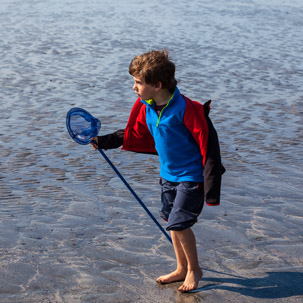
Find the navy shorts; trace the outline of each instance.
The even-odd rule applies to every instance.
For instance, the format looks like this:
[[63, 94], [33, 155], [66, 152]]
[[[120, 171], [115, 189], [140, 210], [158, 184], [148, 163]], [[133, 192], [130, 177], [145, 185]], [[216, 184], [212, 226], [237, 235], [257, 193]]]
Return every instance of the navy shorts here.
[[161, 196], [162, 208], [160, 212], [160, 216], [167, 221], [167, 225], [166, 230], [174, 230], [179, 231], [184, 230], [192, 226], [197, 222], [197, 218], [201, 212], [204, 204], [204, 186], [203, 182], [171, 182], [162, 178], [160, 179], [161, 191]]

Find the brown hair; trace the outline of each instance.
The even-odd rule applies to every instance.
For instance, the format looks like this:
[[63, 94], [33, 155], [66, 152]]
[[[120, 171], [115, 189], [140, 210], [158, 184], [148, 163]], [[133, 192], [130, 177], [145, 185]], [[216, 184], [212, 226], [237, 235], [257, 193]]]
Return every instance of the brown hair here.
[[164, 49], [159, 51], [153, 50], [143, 54], [134, 57], [129, 66], [129, 72], [132, 76], [140, 78], [144, 80], [148, 84], [154, 86], [158, 85], [159, 82], [161, 82], [163, 88], [168, 90], [173, 93], [176, 87], [177, 83], [174, 75], [175, 73], [175, 65], [170, 59], [168, 51]]

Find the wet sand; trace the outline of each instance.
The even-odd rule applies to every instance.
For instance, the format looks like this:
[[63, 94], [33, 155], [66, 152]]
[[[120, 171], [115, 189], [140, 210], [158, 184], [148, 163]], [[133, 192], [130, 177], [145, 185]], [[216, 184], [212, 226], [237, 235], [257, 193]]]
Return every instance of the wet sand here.
[[[14, 1], [1, 1], [0, 12], [0, 69], [0, 104], [1, 108], [0, 129], [0, 303], [111, 302], [242, 302], [301, 302], [303, 297], [303, 212], [301, 207], [303, 196], [303, 145], [303, 57], [301, 49], [303, 44], [302, 1], [230, 1], [216, 0], [206, 4], [197, 0], [189, 2], [157, 1], [146, 3], [133, 0], [103, 1]], [[102, 134], [124, 127], [136, 97], [132, 91], [132, 81], [128, 73], [128, 65], [133, 56], [150, 49], [169, 48], [177, 68], [178, 86], [182, 93], [202, 102], [212, 99], [211, 117], [219, 134], [223, 163], [227, 170], [223, 178], [221, 207], [205, 207], [195, 228], [200, 262], [205, 271], [196, 293], [182, 294], [178, 292], [179, 283], [159, 286], [154, 279], [175, 267], [173, 249], [167, 240], [99, 154], [87, 146], [79, 146], [70, 139], [65, 127], [65, 116], [70, 107], [77, 106], [87, 109], [102, 121]], [[159, 169], [157, 157], [112, 150], [106, 153], [154, 215], [158, 218], [160, 190], [158, 185]]]

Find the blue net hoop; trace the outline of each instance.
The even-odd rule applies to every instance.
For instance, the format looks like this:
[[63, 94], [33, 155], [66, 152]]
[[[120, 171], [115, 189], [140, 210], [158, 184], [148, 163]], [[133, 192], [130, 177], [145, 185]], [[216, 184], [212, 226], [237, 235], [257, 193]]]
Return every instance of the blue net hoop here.
[[66, 117], [66, 126], [70, 136], [75, 141], [80, 144], [85, 145], [89, 144], [91, 138], [97, 136], [101, 128], [101, 124], [100, 120], [94, 117], [87, 111], [81, 108], [76, 107], [69, 110]]

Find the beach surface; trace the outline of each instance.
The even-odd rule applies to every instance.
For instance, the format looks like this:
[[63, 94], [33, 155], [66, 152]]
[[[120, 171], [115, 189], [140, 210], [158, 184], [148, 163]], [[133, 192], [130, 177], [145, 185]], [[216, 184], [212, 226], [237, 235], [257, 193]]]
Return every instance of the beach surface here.
[[[164, 1], [155, 0], [148, 3], [135, 0], [100, 1], [36, 0], [1, 0], [0, 5], [0, 220], [0, 303], [79, 303], [176, 302], [180, 303], [217, 302], [255, 303], [260, 302], [302, 302], [303, 296], [303, 80], [303, 1], [264, 0]], [[176, 65], [176, 76], [180, 91], [191, 99], [203, 102], [212, 99], [210, 116], [219, 135], [223, 163], [227, 170], [223, 177], [221, 206], [205, 208], [193, 229], [196, 235], [199, 258], [204, 275], [196, 292], [183, 294], [178, 291], [180, 284], [158, 285], [155, 281], [158, 276], [175, 269], [174, 249], [99, 153], [88, 146], [79, 145], [70, 139], [65, 126], [66, 113], [74, 106], [85, 108], [102, 121], [101, 135], [125, 127], [129, 113], [136, 98], [128, 71], [130, 60], [136, 55], [152, 49], [168, 48]], [[131, 153], [119, 149], [106, 151], [107, 155], [157, 219], [160, 205], [159, 166], [157, 156]], [[158, 220], [165, 229], [165, 222]]]

